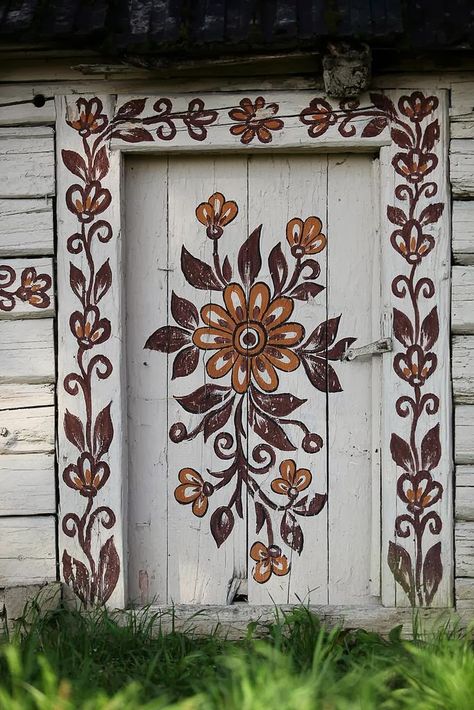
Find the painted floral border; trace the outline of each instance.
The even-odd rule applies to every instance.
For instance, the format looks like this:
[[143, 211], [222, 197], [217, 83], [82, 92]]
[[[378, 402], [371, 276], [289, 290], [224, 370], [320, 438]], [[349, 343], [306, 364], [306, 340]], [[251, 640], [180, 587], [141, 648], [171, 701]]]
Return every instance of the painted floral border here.
[[[41, 310], [49, 307], [51, 303], [51, 296], [52, 280], [50, 275], [45, 273], [38, 273], [32, 265], [22, 269], [21, 274], [16, 271], [11, 265], [4, 264], [0, 266], [0, 311], [8, 313], [13, 311], [22, 303], [27, 303], [33, 307]], [[18, 276], [20, 280], [20, 285], [16, 286]]]
[[[425, 303], [433, 300], [436, 289], [432, 280], [418, 275], [420, 266], [436, 245], [433, 227], [443, 214], [444, 203], [434, 201], [440, 187], [428, 177], [439, 164], [434, 148], [440, 137], [439, 122], [431, 117], [438, 107], [438, 98], [417, 91], [400, 97], [396, 106], [385, 94], [371, 93], [369, 107], [361, 107], [358, 101], [342, 102], [335, 108], [323, 98], [314, 98], [298, 115], [310, 138], [316, 140], [332, 127], [343, 137], [373, 138], [388, 130], [398, 149], [391, 162], [397, 179], [392, 205], [387, 205], [387, 218], [393, 226], [390, 241], [406, 267], [392, 280], [392, 295], [400, 301], [400, 308], [393, 308], [394, 334], [399, 346], [393, 360], [393, 370], [407, 388], [394, 404], [397, 416], [411, 423], [408, 440], [393, 431], [390, 444], [392, 458], [402, 470], [397, 482], [397, 496], [405, 511], [396, 517], [394, 538], [389, 544], [387, 561], [395, 579], [414, 606], [431, 605], [443, 575], [440, 540], [426, 550], [425, 533], [440, 536], [443, 521], [434, 507], [442, 499], [443, 487], [435, 475], [441, 456], [438, 415], [440, 398], [429, 390], [429, 379], [438, 366], [435, 346], [439, 336], [438, 310], [435, 304], [427, 313]], [[153, 114], [143, 117], [147, 98], [128, 100], [110, 117], [104, 111], [100, 98], [77, 98], [75, 114], [66, 116], [68, 127], [82, 138], [82, 152], [62, 150], [62, 161], [77, 180], [68, 187], [65, 198], [68, 210], [77, 218], [78, 231], [68, 237], [67, 250], [71, 255], [69, 284], [79, 306], [70, 316], [70, 335], [75, 339], [77, 368], [66, 375], [63, 386], [69, 396], [83, 398], [79, 413], [65, 412], [64, 425], [65, 435], [78, 451], [77, 461], [67, 466], [62, 473], [64, 483], [85, 499], [83, 513], [67, 512], [61, 523], [65, 536], [77, 539], [85, 561], [77, 560], [65, 548], [62, 558], [62, 576], [84, 603], [105, 603], [110, 597], [119, 579], [121, 563], [111, 535], [96, 554], [91, 541], [96, 524], [112, 531], [117, 517], [111, 507], [95, 505], [95, 497], [112, 475], [106, 457], [115, 434], [109, 404], [99, 412], [94, 412], [95, 392], [99, 381], [109, 378], [114, 366], [101, 351], [100, 346], [111, 338], [114, 326], [106, 316], [106, 297], [114, 278], [108, 260], [99, 265], [94, 262], [93, 242], [107, 243], [114, 237], [111, 225], [104, 217], [114, 197], [102, 183], [109, 171], [108, 142], [113, 138], [130, 143], [174, 140], [179, 131], [186, 131], [192, 141], [206, 141], [210, 127], [218, 124], [218, 110], [206, 108], [203, 98], [190, 99], [186, 111], [174, 111], [171, 98], [161, 98], [153, 103]], [[246, 146], [255, 143], [271, 144], [274, 135], [286, 125], [278, 104], [259, 96], [254, 100], [246, 97], [228, 111], [229, 133]], [[416, 540], [413, 557], [399, 541], [408, 538]], [[87, 267], [84, 271], [73, 263], [73, 256], [83, 253]], [[429, 417], [434, 424], [420, 440], [419, 431]]]

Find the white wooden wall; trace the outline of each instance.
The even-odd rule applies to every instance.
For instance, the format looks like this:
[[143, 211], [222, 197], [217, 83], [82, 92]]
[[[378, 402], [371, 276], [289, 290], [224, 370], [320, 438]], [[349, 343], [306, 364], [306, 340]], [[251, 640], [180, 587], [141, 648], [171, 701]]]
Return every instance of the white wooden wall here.
[[53, 281], [47, 292], [51, 303], [44, 308], [37, 308], [17, 298], [11, 311], [0, 311], [0, 587], [39, 584], [56, 580], [56, 536], [55, 425], [54, 383], [55, 379], [54, 306], [54, 245], [53, 222], [55, 180], [54, 165], [54, 119], [50, 105], [42, 109], [20, 106], [0, 109], [0, 286], [3, 266], [14, 269], [16, 277], [8, 291], [18, 289], [24, 269], [34, 267], [38, 274], [47, 274]]
[[[25, 311], [18, 320], [2, 318], [0, 322], [0, 374], [5, 376], [0, 381], [0, 471], [3, 485], [0, 511], [0, 572], [0, 586], [55, 578], [55, 493], [53, 457], [54, 441], [54, 348], [51, 312], [41, 314], [45, 320], [28, 320], [33, 314]], [[453, 231], [452, 370], [455, 407], [456, 519], [455, 542], [457, 607], [474, 611], [474, 137], [474, 72], [427, 73], [375, 76], [373, 88], [400, 89], [449, 89], [451, 97], [451, 176], [453, 196]], [[29, 105], [0, 108], [0, 188], [0, 264], [30, 257], [29, 262], [53, 256], [53, 203], [51, 198], [54, 188], [52, 127], [55, 118], [53, 102], [48, 102], [41, 110]], [[321, 89], [319, 77], [253, 76], [242, 79], [214, 76], [170, 81], [152, 78], [143, 70], [109, 69], [86, 76], [78, 66], [81, 62], [56, 60], [44, 64], [26, 59], [3, 65], [0, 102], [32, 97], [36, 92], [47, 95], [78, 93], [151, 93], [156, 95], [161, 91], [258, 90], [268, 92], [272, 89]], [[30, 337], [33, 327], [38, 329], [36, 343], [42, 347], [41, 359]], [[28, 555], [39, 556], [32, 565]]]

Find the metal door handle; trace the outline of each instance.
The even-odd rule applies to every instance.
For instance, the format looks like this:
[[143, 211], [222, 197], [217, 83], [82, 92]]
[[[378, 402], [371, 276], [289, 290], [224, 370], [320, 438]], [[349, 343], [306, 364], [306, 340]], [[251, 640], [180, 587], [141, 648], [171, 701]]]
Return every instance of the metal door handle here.
[[359, 357], [377, 355], [392, 351], [393, 349], [392, 339], [389, 337], [383, 338], [359, 348], [350, 348], [345, 351], [340, 360], [351, 361]]

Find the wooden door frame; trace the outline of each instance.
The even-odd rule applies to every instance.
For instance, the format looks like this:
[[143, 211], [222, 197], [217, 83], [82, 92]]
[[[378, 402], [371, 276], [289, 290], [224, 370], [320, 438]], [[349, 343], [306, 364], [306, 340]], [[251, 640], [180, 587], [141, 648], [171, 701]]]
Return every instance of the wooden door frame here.
[[337, 106], [307, 91], [275, 91], [263, 98], [253, 93], [178, 94], [165, 98], [109, 95], [57, 97], [58, 348], [59, 537], [61, 577], [85, 604], [102, 603], [123, 609], [127, 602], [127, 458], [122, 216], [122, 156], [128, 153], [182, 153], [244, 151], [370, 152], [380, 155], [380, 231], [383, 315], [393, 329], [394, 353], [385, 356], [382, 367], [381, 598], [386, 607], [434, 606], [449, 607], [452, 603], [453, 574], [451, 385], [450, 380], [450, 214], [448, 176], [448, 105], [446, 92], [396, 91], [369, 94]]

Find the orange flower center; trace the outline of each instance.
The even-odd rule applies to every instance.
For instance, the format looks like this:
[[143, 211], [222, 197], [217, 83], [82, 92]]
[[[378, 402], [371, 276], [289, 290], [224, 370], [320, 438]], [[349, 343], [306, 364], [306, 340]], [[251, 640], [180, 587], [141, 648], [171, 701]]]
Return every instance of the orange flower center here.
[[260, 354], [265, 348], [267, 340], [267, 336], [265, 331], [261, 324], [255, 321], [250, 321], [241, 324], [236, 327], [233, 338], [234, 347], [237, 352], [248, 357]]

